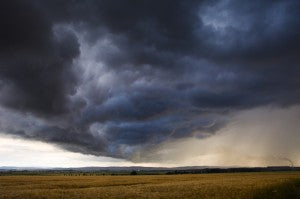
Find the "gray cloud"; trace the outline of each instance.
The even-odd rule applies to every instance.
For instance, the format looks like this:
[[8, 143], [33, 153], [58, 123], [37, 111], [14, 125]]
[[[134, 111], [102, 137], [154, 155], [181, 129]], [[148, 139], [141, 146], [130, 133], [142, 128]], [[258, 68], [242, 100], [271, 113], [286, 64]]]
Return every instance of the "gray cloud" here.
[[[0, 61], [0, 78], [1, 130], [9, 134], [55, 143], [69, 150], [90, 154], [127, 158], [137, 151], [170, 140], [191, 137], [201, 138], [214, 133], [225, 126], [230, 119], [232, 112], [266, 105], [287, 106], [299, 104], [300, 95], [299, 84], [299, 60], [298, 55], [300, 43], [299, 30], [300, 25], [298, 12], [300, 5], [298, 1], [192, 1], [105, 1], [36, 1], [1, 1], [1, 26], [4, 31], [1, 34]], [[8, 115], [18, 115], [17, 119]], [[22, 125], [28, 123], [36, 125]]]
[[239, 111], [235, 112], [233, 117], [227, 127], [221, 129], [213, 136], [204, 137], [203, 139], [197, 139], [192, 137], [188, 137], [183, 139], [169, 140], [152, 148], [148, 148], [139, 151], [135, 154], [133, 159], [137, 161], [151, 161], [157, 163], [163, 162], [175, 165], [193, 165], [237, 166], [257, 166], [286, 165], [288, 166], [300, 164], [299, 148], [299, 144], [300, 139], [298, 130], [299, 128], [299, 106], [292, 106], [288, 108], [282, 108], [267, 106], [244, 111]]
[[72, 60], [79, 55], [79, 45], [75, 35], [69, 32], [63, 31], [54, 33], [52, 23], [38, 7], [34, 5], [29, 1], [1, 1], [1, 42], [0, 53], [1, 58], [0, 63], [1, 93], [0, 102], [5, 106], [22, 111], [30, 111], [44, 116], [54, 114], [62, 113], [66, 111], [68, 102], [68, 94], [74, 93], [74, 86], [76, 82], [76, 77], [72, 68]]

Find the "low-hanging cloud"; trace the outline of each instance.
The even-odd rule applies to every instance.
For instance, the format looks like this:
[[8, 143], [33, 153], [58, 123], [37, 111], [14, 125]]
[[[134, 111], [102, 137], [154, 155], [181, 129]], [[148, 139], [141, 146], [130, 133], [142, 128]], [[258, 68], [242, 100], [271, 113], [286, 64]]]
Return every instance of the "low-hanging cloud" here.
[[195, 137], [199, 139], [212, 135], [226, 127], [231, 121], [233, 112], [265, 106], [289, 107], [300, 103], [299, 57], [300, 43], [299, 1], [292, 1], [204, 1], [191, 0], [183, 1], [134, 1], [130, 0], [114, 1], [100, 0], [78, 1], [16, 0], [1, 2], [0, 65], [0, 130], [8, 134], [57, 144], [65, 149], [82, 153], [132, 159], [136, 153], [173, 139], [177, 140]]
[[300, 139], [299, 135], [299, 106], [294, 106], [287, 108], [280, 108], [269, 106], [265, 107], [260, 107], [250, 110], [239, 111], [234, 114], [230, 123], [225, 127], [216, 132], [215, 136], [206, 137], [202, 139], [198, 139], [191, 137], [179, 140], [170, 140], [158, 145], [154, 148], [150, 149], [142, 150], [134, 154], [132, 159], [138, 162], [148, 161], [153, 162], [162, 162], [177, 165], [191, 165], [216, 166], [262, 166], [281, 165], [292, 166], [300, 164], [299, 148], [299, 143]]

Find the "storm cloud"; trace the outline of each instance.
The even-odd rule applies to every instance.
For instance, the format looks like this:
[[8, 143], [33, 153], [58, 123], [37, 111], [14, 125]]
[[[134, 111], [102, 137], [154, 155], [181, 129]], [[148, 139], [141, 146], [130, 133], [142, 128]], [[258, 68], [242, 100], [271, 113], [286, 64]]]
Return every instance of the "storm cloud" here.
[[93, 0], [79, 1], [16, 0], [12, 1], [1, 1], [0, 40], [0, 128], [3, 133], [56, 144], [68, 150], [82, 153], [131, 159], [137, 152], [153, 148], [166, 141], [193, 138], [202, 139], [213, 135], [232, 121], [232, 113], [263, 106], [288, 107], [299, 104], [300, 100], [300, 61], [299, 57], [300, 47], [300, 2], [295, 0], [281, 1], [245, 1], [223, 0], [218, 1], [176, 0], [153, 1], [143, 0]]

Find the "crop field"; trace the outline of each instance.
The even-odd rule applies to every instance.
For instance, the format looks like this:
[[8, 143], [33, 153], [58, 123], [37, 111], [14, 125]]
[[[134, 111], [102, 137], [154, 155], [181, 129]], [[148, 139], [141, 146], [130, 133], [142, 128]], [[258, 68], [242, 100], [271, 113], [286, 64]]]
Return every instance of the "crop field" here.
[[47, 199], [56, 198], [300, 198], [300, 172], [254, 172], [252, 173], [233, 173], [211, 174], [195, 174], [173, 175], [140, 175], [132, 176], [128, 175], [120, 176], [112, 176], [108, 175], [104, 176], [76, 176], [54, 175], [48, 175], [28, 176], [24, 175], [14, 176], [15, 175], [0, 176], [0, 198], [18, 198], [22, 199], [33, 198], [43, 198]]

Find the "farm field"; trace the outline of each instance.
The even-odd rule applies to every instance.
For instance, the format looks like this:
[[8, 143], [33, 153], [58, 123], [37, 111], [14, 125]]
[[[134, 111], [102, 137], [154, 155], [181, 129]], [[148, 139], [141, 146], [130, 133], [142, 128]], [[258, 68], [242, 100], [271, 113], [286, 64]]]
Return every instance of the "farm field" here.
[[300, 185], [299, 181], [300, 177], [300, 172], [254, 172], [252, 173], [233, 173], [211, 174], [162, 175], [110, 176], [67, 176], [61, 175], [27, 176], [0, 176], [0, 198], [18, 198], [22, 199], [35, 198], [43, 198], [47, 199], [58, 198], [266, 198], [267, 196], [271, 198], [298, 198], [299, 194]]

